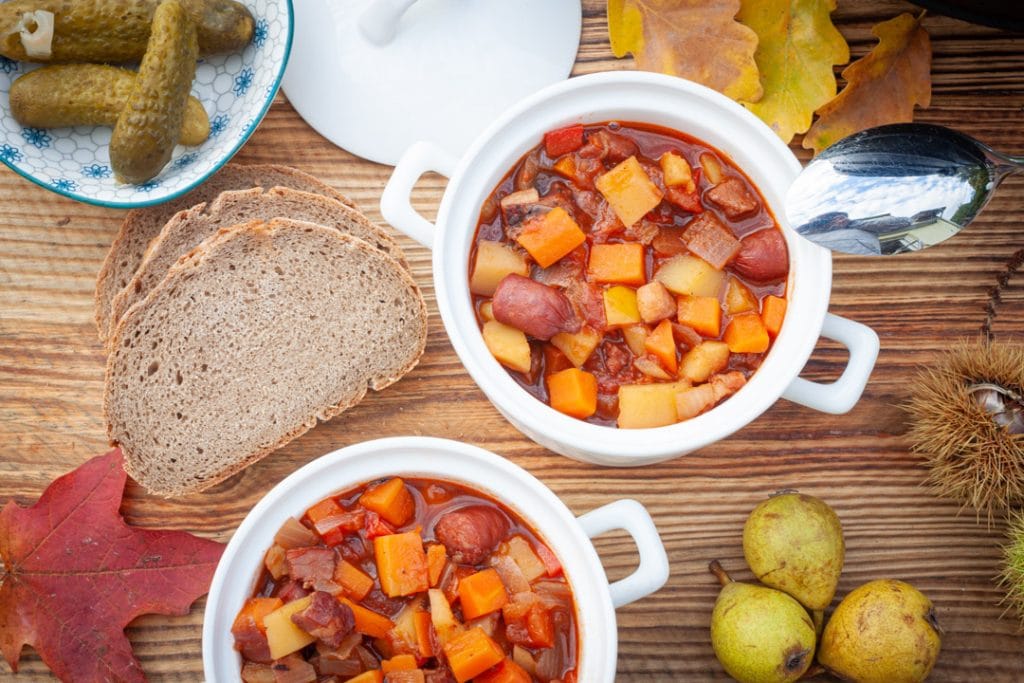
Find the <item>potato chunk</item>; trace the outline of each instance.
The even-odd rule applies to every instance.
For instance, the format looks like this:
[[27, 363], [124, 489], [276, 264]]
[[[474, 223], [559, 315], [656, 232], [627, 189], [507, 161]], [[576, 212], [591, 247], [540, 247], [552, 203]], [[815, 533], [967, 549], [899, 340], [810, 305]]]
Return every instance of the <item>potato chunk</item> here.
[[663, 196], [662, 192], [653, 182], [644, 170], [635, 156], [631, 156], [595, 180], [595, 186], [608, 202], [621, 222], [627, 227], [631, 226], [659, 204]]
[[725, 342], [708, 340], [701, 343], [684, 354], [680, 363], [680, 376], [695, 384], [705, 381], [714, 374], [725, 368], [728, 363], [730, 354], [729, 346]]
[[526, 277], [530, 275], [530, 268], [525, 255], [517, 250], [503, 243], [494, 241], [480, 240], [477, 246], [476, 260], [470, 280], [470, 289], [472, 293], [484, 296], [492, 296], [499, 282], [510, 274], [517, 274]]
[[718, 297], [721, 288], [726, 276], [723, 272], [714, 268], [704, 260], [688, 254], [681, 254], [675, 256], [663, 263], [654, 276], [654, 280], [661, 282], [668, 290], [677, 295], [690, 295], [697, 296]]
[[491, 353], [499, 362], [513, 370], [525, 373], [531, 369], [531, 353], [529, 343], [524, 332], [496, 321], [489, 321], [484, 324], [482, 333], [484, 341]]

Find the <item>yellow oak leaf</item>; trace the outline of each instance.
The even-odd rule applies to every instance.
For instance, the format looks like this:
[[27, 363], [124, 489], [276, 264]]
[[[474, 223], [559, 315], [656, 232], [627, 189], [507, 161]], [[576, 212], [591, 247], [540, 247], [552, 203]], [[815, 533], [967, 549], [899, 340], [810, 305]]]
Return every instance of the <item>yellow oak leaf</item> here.
[[764, 92], [763, 97], [755, 103], [743, 103], [755, 114], [771, 127], [785, 143], [789, 143], [795, 133], [804, 133], [810, 127], [814, 111], [836, 96], [837, 87], [832, 65], [847, 63], [849, 59], [849, 48], [844, 38], [831, 22], [830, 13], [836, 9], [836, 0], [742, 0], [738, 19], [758, 35], [759, 43], [755, 55]]
[[921, 18], [906, 13], [878, 24], [871, 31], [880, 40], [872, 51], [846, 68], [842, 75], [847, 81], [846, 87], [834, 98], [817, 111], [819, 117], [803, 139], [803, 146], [817, 153], [843, 138], [864, 129], [891, 123], [912, 121], [915, 104], [925, 107], [929, 107], [931, 94], [931, 47], [928, 34], [921, 24]]
[[754, 102], [760, 99], [762, 91], [754, 55], [758, 38], [753, 31], [735, 20], [741, 0], [607, 0], [609, 35], [613, 52], [618, 58], [633, 53], [638, 68], [687, 78], [712, 88], [733, 99]]

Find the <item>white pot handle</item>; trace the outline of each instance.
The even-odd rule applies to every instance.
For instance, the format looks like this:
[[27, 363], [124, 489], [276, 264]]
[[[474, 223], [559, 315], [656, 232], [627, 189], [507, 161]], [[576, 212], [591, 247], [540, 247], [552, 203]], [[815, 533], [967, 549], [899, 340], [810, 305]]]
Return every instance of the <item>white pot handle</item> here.
[[432, 171], [450, 177], [456, 166], [458, 160], [434, 144], [420, 141], [414, 144], [405, 152], [396, 165], [385, 187], [380, 200], [380, 211], [385, 220], [396, 229], [428, 248], [432, 248], [435, 226], [416, 211], [411, 205], [411, 193], [416, 183], [425, 172]]
[[848, 364], [840, 377], [833, 383], [817, 383], [798, 377], [782, 393], [783, 398], [807, 407], [831, 414], [842, 414], [848, 412], [860, 399], [878, 356], [880, 345], [878, 335], [868, 326], [831, 314], [826, 314], [820, 336], [839, 342], [849, 350]]
[[622, 499], [591, 511], [579, 517], [578, 521], [588, 537], [592, 539], [601, 534], [612, 530], [621, 529], [630, 534], [636, 544], [639, 555], [639, 567], [630, 575], [609, 585], [613, 606], [617, 608], [638, 600], [660, 589], [666, 582], [669, 576], [669, 565], [667, 555], [654, 522], [645, 508], [636, 500]]

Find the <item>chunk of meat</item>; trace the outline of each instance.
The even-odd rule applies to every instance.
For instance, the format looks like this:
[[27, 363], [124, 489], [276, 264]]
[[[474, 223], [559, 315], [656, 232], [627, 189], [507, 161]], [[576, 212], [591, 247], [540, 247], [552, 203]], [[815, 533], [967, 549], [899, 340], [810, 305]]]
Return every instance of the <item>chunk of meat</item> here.
[[582, 326], [569, 300], [563, 293], [553, 288], [517, 274], [510, 274], [501, 280], [496, 288], [492, 301], [492, 308], [495, 319], [504, 324], [512, 326], [537, 339], [547, 340], [559, 332], [577, 333]]
[[688, 223], [682, 237], [691, 252], [709, 263], [715, 268], [720, 270], [733, 259], [741, 247], [741, 243], [713, 212], [706, 212], [701, 214]]
[[609, 373], [613, 375], [617, 375], [621, 373], [623, 369], [629, 366], [631, 361], [631, 356], [629, 352], [616, 344], [607, 343], [602, 345], [605, 366]]
[[566, 294], [572, 303], [578, 314], [589, 326], [599, 331], [603, 331], [607, 324], [604, 306], [603, 291], [599, 286], [580, 280], [574, 280], [566, 289]]
[[511, 526], [507, 517], [498, 509], [480, 505], [472, 505], [446, 513], [439, 518], [433, 530], [438, 541], [442, 543], [453, 561], [462, 564], [478, 565], [492, 553], [508, 532]]
[[659, 225], [646, 219], [642, 219], [626, 229], [626, 235], [646, 246], [650, 245], [659, 234], [661, 229]]
[[347, 635], [354, 630], [354, 614], [350, 607], [342, 603], [330, 594], [322, 591], [316, 591], [311, 594], [311, 602], [306, 608], [291, 615], [292, 622], [302, 630], [317, 638], [321, 642], [328, 647], [335, 648], [339, 647]]
[[514, 186], [517, 191], [526, 190], [533, 186], [540, 169], [540, 150], [533, 150], [524, 160], [516, 174], [514, 180]]
[[447, 668], [443, 668], [439, 669], [427, 669], [423, 670], [424, 680], [425, 683], [456, 683], [456, 680]]
[[259, 628], [254, 620], [250, 617], [244, 624], [235, 624], [232, 628], [232, 634], [234, 638], [234, 647], [241, 653], [244, 658], [254, 662], [269, 663], [273, 660], [270, 655], [269, 645], [264, 631]]
[[550, 286], [565, 288], [569, 287], [572, 282], [582, 279], [587, 259], [587, 249], [581, 245], [554, 264], [544, 269], [536, 268], [532, 274], [532, 278], [539, 283]]
[[626, 228], [609, 203], [605, 202], [601, 204], [596, 216], [593, 221], [591, 229], [591, 235], [594, 243], [603, 243], [613, 236], [624, 232]]
[[742, 241], [740, 247], [731, 264], [731, 268], [740, 275], [758, 284], [765, 284], [781, 281], [787, 276], [789, 269], [788, 253], [784, 237], [778, 229], [767, 228], [746, 236]]
[[587, 135], [586, 144], [577, 151], [582, 158], [598, 158], [614, 164], [622, 161], [638, 153], [639, 149], [636, 143], [629, 137], [602, 129]]
[[689, 251], [682, 237], [682, 230], [672, 227], [662, 227], [652, 241], [652, 246], [655, 252], [661, 256], [671, 256], [688, 253]]
[[313, 548], [294, 548], [286, 551], [286, 564], [289, 575], [295, 580], [300, 582], [307, 588], [333, 580], [336, 561], [335, 552], [329, 548], [315, 547]]
[[707, 191], [705, 195], [709, 200], [722, 209], [729, 219], [737, 219], [752, 213], [760, 206], [756, 197], [752, 195], [743, 181], [738, 178], [732, 177], [724, 180]]

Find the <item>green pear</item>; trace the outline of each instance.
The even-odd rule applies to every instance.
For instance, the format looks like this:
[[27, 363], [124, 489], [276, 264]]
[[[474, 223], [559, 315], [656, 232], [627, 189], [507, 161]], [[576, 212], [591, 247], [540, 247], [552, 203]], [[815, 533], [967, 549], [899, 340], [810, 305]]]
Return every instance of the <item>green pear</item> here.
[[717, 560], [710, 563], [709, 568], [720, 580], [722, 587], [714, 608], [711, 621], [711, 639], [716, 656], [728, 674], [741, 683], [787, 683], [799, 679], [812, 663], [816, 640], [814, 626], [806, 610], [796, 600], [784, 593], [767, 587], [732, 581]]
[[842, 679], [856, 683], [920, 683], [926, 679], [940, 653], [941, 633], [931, 601], [913, 586], [901, 581], [888, 579], [873, 581], [856, 588], [840, 602], [824, 629], [818, 659], [821, 664]]
[[844, 562], [845, 548], [839, 518], [832, 508], [816, 497], [794, 492], [778, 493], [762, 502], [751, 512], [744, 526], [743, 547], [746, 561], [757, 578], [766, 585], [788, 593], [811, 611], [821, 611], [828, 607], [834, 596]]

